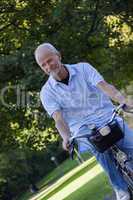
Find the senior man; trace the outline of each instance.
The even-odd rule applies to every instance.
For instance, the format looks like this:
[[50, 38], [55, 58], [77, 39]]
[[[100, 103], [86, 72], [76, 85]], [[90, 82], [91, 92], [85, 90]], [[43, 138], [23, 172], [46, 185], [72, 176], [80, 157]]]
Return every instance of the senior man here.
[[[41, 101], [45, 109], [48, 113], [55, 121], [55, 125], [61, 136], [63, 140], [63, 148], [68, 151], [69, 142], [69, 138], [71, 133], [76, 134], [83, 132], [90, 132], [89, 125], [90, 127], [94, 124], [99, 127], [106, 123], [110, 118], [112, 114], [112, 111], [115, 107], [110, 99], [111, 99], [121, 104], [126, 102], [124, 97], [114, 86], [107, 83], [97, 70], [88, 63], [67, 64], [63, 64], [61, 60], [61, 54], [52, 44], [48, 43], [43, 43], [36, 48], [35, 53], [35, 58], [38, 65], [40, 66], [44, 73], [48, 75], [49, 77], [47, 81], [42, 88], [40, 94]], [[117, 200], [130, 200], [130, 196], [129, 194], [127, 185], [120, 173], [116, 167], [112, 156], [107, 150], [103, 153], [99, 153], [91, 144], [88, 144], [88, 150], [95, 156], [98, 161], [102, 166], [106, 172], [113, 187], [116, 194]], [[125, 135], [124, 139], [121, 139], [121, 143], [118, 144], [124, 151], [128, 152], [133, 153], [133, 139], [131, 139], [133, 136], [133, 131], [129, 128], [125, 122]], [[118, 119], [120, 125], [122, 126], [121, 118]], [[82, 141], [79, 146], [82, 151], [82, 145]]]

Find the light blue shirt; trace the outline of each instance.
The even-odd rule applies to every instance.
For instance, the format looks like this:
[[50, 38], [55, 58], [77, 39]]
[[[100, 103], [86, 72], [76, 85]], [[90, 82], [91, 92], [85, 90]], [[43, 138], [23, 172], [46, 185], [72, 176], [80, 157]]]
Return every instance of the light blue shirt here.
[[93, 124], [100, 126], [108, 120], [110, 119], [114, 106], [108, 96], [101, 90], [96, 86], [99, 82], [104, 80], [102, 76], [97, 72], [97, 70], [87, 63], [80, 63], [76, 64], [71, 64], [73, 65], [65, 64], [69, 72], [69, 81], [68, 85], [57, 81], [51, 76], [49, 78], [45, 84], [42, 88], [40, 94], [41, 101], [45, 109], [51, 117], [55, 111], [62, 111], [64, 119], [67, 123], [72, 133], [77, 134], [85, 125], [89, 126]]

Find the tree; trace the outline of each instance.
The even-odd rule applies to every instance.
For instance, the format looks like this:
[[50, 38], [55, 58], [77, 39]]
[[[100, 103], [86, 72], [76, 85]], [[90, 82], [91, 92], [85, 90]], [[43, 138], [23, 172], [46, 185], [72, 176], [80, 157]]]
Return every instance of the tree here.
[[[132, 1], [118, 0], [115, 1], [111, 0], [106, 1], [104, 0], [69, 0], [65, 1], [43, 0], [38, 1], [36, 0], [8, 0], [10, 1], [1, 0], [0, 5], [0, 16], [1, 20], [0, 31], [0, 86], [1, 90], [0, 99], [0, 117], [1, 121], [0, 132], [0, 155], [4, 163], [9, 155], [8, 151], [12, 149], [27, 156], [27, 160], [33, 160], [28, 155], [27, 151], [42, 151], [46, 148], [50, 152], [57, 150], [57, 141], [59, 137], [54, 127], [54, 122], [51, 120], [43, 109], [39, 100], [39, 92], [41, 87], [47, 79], [47, 78], [41, 71], [35, 62], [34, 57], [34, 51], [38, 44], [45, 42], [50, 42], [60, 50], [63, 58], [64, 64], [68, 62], [73, 63], [81, 61], [87, 61], [94, 65], [104, 75], [105, 79], [121, 88], [129, 83], [133, 79], [132, 66], [132, 44], [133, 40], [132, 33], [132, 14], [133, 8]], [[1, 164], [5, 166], [4, 171], [5, 174], [3, 184], [8, 174], [8, 165]], [[17, 163], [17, 157], [14, 152], [14, 158]], [[21, 165], [17, 171], [21, 172]], [[3, 158], [3, 152], [7, 156]], [[12, 167], [13, 168], [15, 164], [11, 163]], [[20, 173], [19, 177], [24, 175]], [[14, 183], [14, 187], [18, 184]], [[3, 174], [2, 168], [0, 170]]]

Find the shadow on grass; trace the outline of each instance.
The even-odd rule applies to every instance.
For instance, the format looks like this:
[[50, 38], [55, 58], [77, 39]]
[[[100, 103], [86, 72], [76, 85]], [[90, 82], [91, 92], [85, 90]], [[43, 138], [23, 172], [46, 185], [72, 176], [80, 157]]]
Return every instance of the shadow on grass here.
[[[51, 172], [40, 181], [37, 184], [37, 188], [38, 186], [39, 190], [36, 194], [37, 194], [45, 190], [50, 186], [53, 184], [62, 177], [72, 170], [76, 167], [78, 166], [78, 162], [75, 160], [73, 160], [67, 159]], [[30, 198], [31, 197], [35, 196], [35, 194], [32, 194], [30, 191], [28, 191], [26, 192], [17, 199], [18, 200], [26, 200]], [[82, 156], [85, 161], [92, 157], [92, 155], [87, 152], [86, 152], [82, 154]]]
[[[38, 186], [40, 190], [45, 189], [54, 183], [60, 178], [67, 174], [68, 172], [72, 170], [79, 165], [77, 161], [75, 160], [67, 160], [64, 162], [55, 169], [56, 170], [56, 174], [51, 177], [48, 180], [46, 177], [46, 181], [44, 178], [43, 183], [41, 180], [41, 184], [38, 185]], [[84, 152], [83, 154], [82, 152], [82, 157], [84, 161], [85, 161], [91, 158], [93, 156], [88, 152]]]
[[48, 200], [48, 198], [49, 198], [59, 191], [61, 190], [66, 186], [77, 178], [81, 176], [85, 173], [90, 170], [95, 166], [96, 166], [97, 162], [95, 159], [94, 161], [84, 168], [82, 169], [74, 175], [69, 178], [58, 187], [56, 188], [43, 198], [42, 200]]
[[63, 176], [61, 175], [59, 175], [57, 176], [51, 180], [46, 182], [47, 183], [42, 184], [39, 188], [39, 190], [43, 190], [47, 188], [53, 184]]
[[68, 160], [64, 163], [63, 163], [56, 168], [54, 170], [51, 174], [50, 172], [50, 177], [48, 176], [47, 178], [47, 176], [43, 179], [42, 180], [38, 185], [39, 188], [41, 189], [47, 186], [49, 187], [51, 184], [55, 183], [58, 179], [62, 177], [70, 171], [76, 167], [77, 167], [77, 162], [75, 161]]

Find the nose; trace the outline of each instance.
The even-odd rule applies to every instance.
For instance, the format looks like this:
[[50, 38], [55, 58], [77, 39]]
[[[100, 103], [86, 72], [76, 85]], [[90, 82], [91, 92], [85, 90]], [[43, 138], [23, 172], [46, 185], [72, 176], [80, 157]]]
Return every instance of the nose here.
[[46, 64], [45, 67], [46, 72], [49, 73], [50, 73], [50, 65], [48, 64]]

